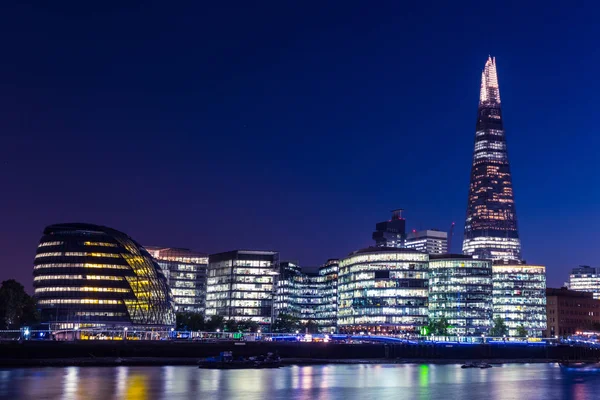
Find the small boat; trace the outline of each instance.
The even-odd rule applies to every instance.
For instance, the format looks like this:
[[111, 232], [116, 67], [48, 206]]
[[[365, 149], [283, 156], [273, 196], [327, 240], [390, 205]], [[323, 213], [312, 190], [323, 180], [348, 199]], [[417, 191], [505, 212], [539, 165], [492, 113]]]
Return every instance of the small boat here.
[[469, 363], [462, 365], [461, 368], [464, 369], [472, 368], [476, 368], [478, 366], [474, 363]]
[[492, 368], [492, 365], [487, 363], [479, 362], [481, 363], [468, 363], [461, 366], [462, 369], [475, 368], [485, 369]]
[[481, 369], [486, 369], [494, 367], [490, 364], [486, 363], [481, 362], [483, 363], [479, 363], [478, 362], [477, 367]]
[[241, 357], [238, 359], [234, 359], [231, 352], [222, 352], [219, 357], [212, 357], [198, 361], [198, 367], [202, 369], [254, 369], [277, 368], [281, 367], [280, 359], [278, 356], [274, 356], [270, 352], [266, 357], [262, 356], [246, 358]]
[[564, 361], [559, 363], [560, 368], [567, 371], [590, 372], [596, 372], [600, 371], [600, 363], [596, 362], [574, 362]]

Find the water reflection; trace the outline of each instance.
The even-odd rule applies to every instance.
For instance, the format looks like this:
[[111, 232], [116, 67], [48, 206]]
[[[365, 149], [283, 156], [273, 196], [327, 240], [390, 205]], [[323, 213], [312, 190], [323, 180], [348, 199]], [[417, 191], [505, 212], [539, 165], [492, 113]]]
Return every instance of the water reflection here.
[[600, 391], [600, 375], [582, 375], [565, 373], [553, 364], [505, 365], [486, 370], [474, 369], [461, 370], [458, 365], [352, 365], [296, 366], [270, 370], [233, 370], [229, 371], [203, 370], [193, 367], [175, 366], [171, 367], [61, 368], [0, 369], [0, 398], [21, 399], [149, 399], [197, 399], [250, 400], [281, 399], [289, 400], [404, 399], [478, 399], [502, 400], [511, 399], [571, 399], [580, 400], [595, 399]]

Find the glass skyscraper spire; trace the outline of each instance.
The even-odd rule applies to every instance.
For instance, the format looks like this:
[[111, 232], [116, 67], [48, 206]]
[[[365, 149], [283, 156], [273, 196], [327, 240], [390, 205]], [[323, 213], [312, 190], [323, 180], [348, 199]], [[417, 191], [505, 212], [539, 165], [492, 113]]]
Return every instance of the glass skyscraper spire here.
[[521, 260], [521, 247], [517, 227], [517, 222], [510, 169], [507, 152], [495, 58], [489, 57], [482, 73], [481, 87], [473, 159], [466, 217], [463, 253], [480, 258], [508, 261]]

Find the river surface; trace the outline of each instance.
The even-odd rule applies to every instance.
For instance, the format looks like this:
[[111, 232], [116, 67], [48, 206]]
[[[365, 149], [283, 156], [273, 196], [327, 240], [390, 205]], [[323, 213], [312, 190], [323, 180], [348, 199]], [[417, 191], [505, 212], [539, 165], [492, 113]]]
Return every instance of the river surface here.
[[492, 400], [516, 399], [531, 400], [574, 399], [578, 400], [600, 399], [600, 373], [575, 374], [562, 371], [556, 364], [507, 364], [489, 369], [462, 369], [457, 365], [410, 364], [406, 365], [350, 365], [292, 366], [268, 370], [202, 370], [190, 366], [144, 367], [88, 367], [0, 369], [0, 399], [102, 399], [229, 399], [233, 400], [298, 399], [340, 400], [353, 399], [394, 399], [427, 400], [431, 399]]

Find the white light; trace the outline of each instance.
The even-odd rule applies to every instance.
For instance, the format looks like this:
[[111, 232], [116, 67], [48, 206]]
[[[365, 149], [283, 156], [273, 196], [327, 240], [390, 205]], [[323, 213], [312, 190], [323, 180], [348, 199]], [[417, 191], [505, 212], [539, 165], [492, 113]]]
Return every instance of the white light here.
[[297, 329], [295, 333], [298, 334], [299, 332]]
[[220, 329], [217, 329], [216, 332], [219, 333], [220, 331]]
[[176, 329], [173, 328], [171, 328], [171, 332], [172, 332]]
[[259, 328], [257, 332], [258, 333], [259, 333], [260, 335], [261, 331]]
[[126, 327], [125, 326], [124, 331], [127, 331], [128, 329], [128, 327]]

